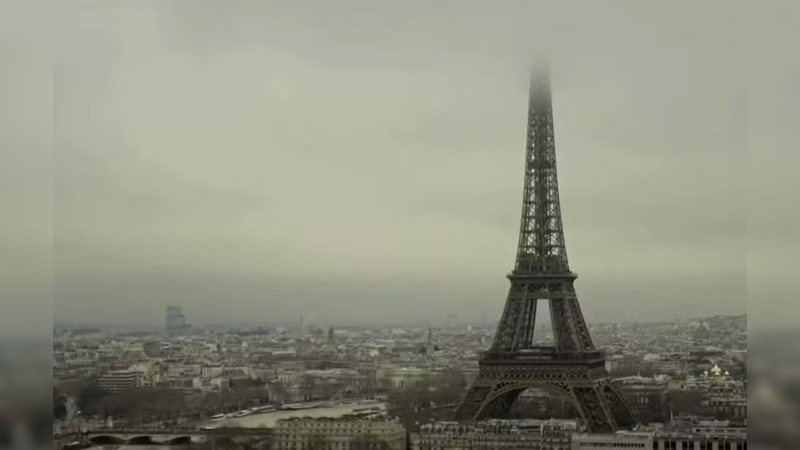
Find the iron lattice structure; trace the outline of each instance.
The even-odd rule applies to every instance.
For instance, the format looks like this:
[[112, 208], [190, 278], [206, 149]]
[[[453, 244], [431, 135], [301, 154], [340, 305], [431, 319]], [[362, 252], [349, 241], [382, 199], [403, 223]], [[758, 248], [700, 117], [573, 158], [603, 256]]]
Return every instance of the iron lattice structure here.
[[[520, 234], [514, 270], [508, 275], [511, 285], [492, 346], [481, 358], [479, 372], [456, 411], [456, 417], [461, 420], [475, 420], [491, 417], [507, 418], [514, 399], [527, 388], [543, 389], [570, 398], [590, 431], [598, 432], [611, 431], [632, 426], [635, 422], [622, 396], [610, 382], [605, 366], [605, 357], [594, 345], [583, 317], [573, 283], [578, 276], [569, 269], [562, 223], [557, 176], [552, 105], [548, 71], [540, 70], [531, 77], [529, 100], [525, 171]], [[552, 346], [534, 345], [533, 338], [538, 301], [548, 301], [554, 341]]]

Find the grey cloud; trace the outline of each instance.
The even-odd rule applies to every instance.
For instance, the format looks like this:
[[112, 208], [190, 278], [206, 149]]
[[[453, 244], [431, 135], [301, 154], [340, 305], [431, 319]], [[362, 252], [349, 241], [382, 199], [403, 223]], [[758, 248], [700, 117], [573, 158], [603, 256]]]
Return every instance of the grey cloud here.
[[[590, 321], [611, 319], [631, 310], [634, 318], [656, 319], [680, 310], [680, 314], [742, 312], [746, 261], [747, 157], [756, 135], [776, 149], [789, 144], [797, 133], [777, 134], [772, 116], [749, 121], [752, 104], [744, 56], [751, 53], [742, 34], [746, 15], [727, 4], [556, 3], [416, 2], [315, 2], [119, 2], [75, 3], [61, 8], [55, 88], [56, 162], [56, 308], [59, 319], [157, 322], [167, 302], [180, 302], [196, 321], [289, 319], [315, 310], [319, 321], [356, 320], [353, 311], [375, 311], [367, 320], [424, 320], [454, 312], [469, 321], [499, 316], [516, 239], [525, 133], [526, 81], [533, 54], [547, 54], [551, 60], [560, 182], [569, 252]], [[789, 78], [762, 84], [766, 106], [781, 105], [786, 116], [796, 112], [774, 93], [791, 87]], [[779, 194], [756, 196], [762, 205], [784, 196], [786, 182], [767, 179]], [[773, 230], [790, 233], [788, 212], [770, 221]]]

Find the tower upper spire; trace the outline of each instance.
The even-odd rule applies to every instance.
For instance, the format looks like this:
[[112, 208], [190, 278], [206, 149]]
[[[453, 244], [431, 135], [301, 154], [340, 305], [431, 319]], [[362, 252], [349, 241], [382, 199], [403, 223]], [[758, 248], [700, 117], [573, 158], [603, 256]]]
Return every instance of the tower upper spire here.
[[553, 118], [549, 68], [541, 63], [533, 69], [530, 80], [526, 150], [526, 158], [520, 236], [514, 272], [519, 274], [530, 273], [569, 273], [569, 268], [564, 239], [557, 179]]

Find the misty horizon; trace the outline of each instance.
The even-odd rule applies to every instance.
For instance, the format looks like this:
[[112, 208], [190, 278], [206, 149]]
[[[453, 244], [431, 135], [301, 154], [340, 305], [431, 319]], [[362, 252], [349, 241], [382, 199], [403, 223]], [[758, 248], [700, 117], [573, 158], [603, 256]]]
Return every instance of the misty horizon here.
[[[475, 322], [463, 321], [456, 318], [449, 324], [446, 319], [437, 322], [433, 321], [423, 322], [394, 322], [376, 323], [367, 321], [363, 322], [337, 323], [309, 323], [303, 322], [302, 326], [306, 328], [329, 329], [365, 329], [385, 327], [407, 328], [425, 331], [429, 328], [434, 330], [466, 326], [494, 329], [497, 325], [498, 321]], [[54, 329], [82, 329], [118, 330], [122, 329], [151, 331], [164, 329], [163, 319], [161, 323], [144, 324], [104, 322], [100, 323], [86, 322], [53, 322]], [[299, 326], [300, 322], [299, 318], [294, 321], [284, 321], [264, 322], [254, 321], [189, 323], [191, 327], [206, 328], [246, 327], [251, 328], [295, 328]], [[658, 320], [628, 321], [605, 321], [597, 322], [587, 321], [588, 326], [652, 324], [678, 323], [700, 321], [717, 318], [747, 318], [746, 313], [728, 315], [724, 314], [699, 317], [671, 318]], [[551, 323], [542, 323], [542, 329], [548, 331], [552, 330]]]

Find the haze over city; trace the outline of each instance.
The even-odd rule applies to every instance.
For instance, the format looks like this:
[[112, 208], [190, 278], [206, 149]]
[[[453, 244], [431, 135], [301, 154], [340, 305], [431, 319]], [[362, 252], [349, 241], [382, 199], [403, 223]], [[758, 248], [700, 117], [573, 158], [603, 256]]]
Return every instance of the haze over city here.
[[[322, 323], [441, 322], [450, 313], [464, 321], [497, 320], [504, 298], [518, 230], [527, 74], [534, 59], [545, 56], [551, 66], [561, 189], [567, 244], [587, 320], [657, 320], [690, 315], [741, 313], [745, 311], [744, 99], [736, 69], [741, 54], [734, 42], [695, 32], [700, 23], [678, 21], [659, 8], [631, 8], [649, 19], [647, 29], [614, 9], [587, 4], [585, 13], [563, 22], [540, 16], [515, 19], [512, 9], [405, 4], [379, 9], [283, 6], [279, 12], [258, 3], [241, 3], [217, 10], [197, 3], [119, 3], [67, 11], [55, 74], [55, 320], [161, 324], [165, 304], [178, 303], [197, 322], [310, 320]], [[569, 9], [552, 8], [550, 14], [561, 18]]]

